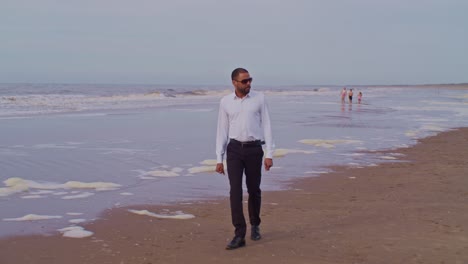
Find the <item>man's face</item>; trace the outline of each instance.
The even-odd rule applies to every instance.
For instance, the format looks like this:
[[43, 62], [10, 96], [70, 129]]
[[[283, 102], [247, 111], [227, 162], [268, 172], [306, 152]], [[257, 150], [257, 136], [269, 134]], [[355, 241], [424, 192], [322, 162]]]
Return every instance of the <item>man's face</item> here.
[[250, 91], [252, 79], [249, 73], [240, 73], [232, 82], [238, 95], [241, 95], [246, 96]]

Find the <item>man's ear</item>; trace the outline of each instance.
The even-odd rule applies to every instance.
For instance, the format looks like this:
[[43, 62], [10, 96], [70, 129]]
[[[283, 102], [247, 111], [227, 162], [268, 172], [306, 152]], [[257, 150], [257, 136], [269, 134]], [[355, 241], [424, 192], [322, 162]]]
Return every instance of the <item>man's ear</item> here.
[[232, 83], [235, 87], [235, 80], [232, 80]]

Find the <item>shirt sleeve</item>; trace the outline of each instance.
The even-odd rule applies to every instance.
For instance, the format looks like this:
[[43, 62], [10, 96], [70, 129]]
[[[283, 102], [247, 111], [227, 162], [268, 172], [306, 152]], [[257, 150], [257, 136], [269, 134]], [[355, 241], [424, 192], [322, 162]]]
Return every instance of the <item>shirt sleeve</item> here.
[[228, 139], [229, 127], [228, 116], [223, 106], [223, 99], [221, 99], [219, 108], [218, 119], [217, 129], [216, 146], [216, 153], [217, 163], [223, 163], [224, 156], [226, 149]]
[[265, 96], [263, 101], [262, 116], [262, 124], [264, 132], [265, 144], [265, 149], [266, 151], [265, 158], [273, 158], [273, 154], [275, 149], [275, 146], [272, 134], [271, 122], [269, 112], [268, 104], [265, 98]]

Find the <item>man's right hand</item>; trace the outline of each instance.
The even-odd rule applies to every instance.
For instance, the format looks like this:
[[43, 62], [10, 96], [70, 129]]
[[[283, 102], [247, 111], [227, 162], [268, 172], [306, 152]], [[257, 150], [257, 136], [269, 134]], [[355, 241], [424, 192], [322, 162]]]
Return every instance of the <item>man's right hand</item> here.
[[221, 174], [225, 174], [224, 170], [224, 166], [223, 163], [217, 163], [216, 168], [216, 172], [217, 172]]

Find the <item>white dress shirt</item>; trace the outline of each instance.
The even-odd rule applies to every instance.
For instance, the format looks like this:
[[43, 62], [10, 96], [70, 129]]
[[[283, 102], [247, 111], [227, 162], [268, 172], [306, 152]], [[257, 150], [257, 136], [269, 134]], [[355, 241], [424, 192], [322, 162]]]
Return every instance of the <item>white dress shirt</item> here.
[[217, 131], [216, 147], [217, 163], [222, 163], [229, 139], [234, 139], [242, 142], [258, 140], [265, 140], [265, 158], [272, 158], [274, 149], [274, 144], [272, 135], [270, 118], [268, 110], [268, 106], [263, 93], [251, 91], [243, 98], [238, 98], [234, 92], [223, 97], [220, 102]]

